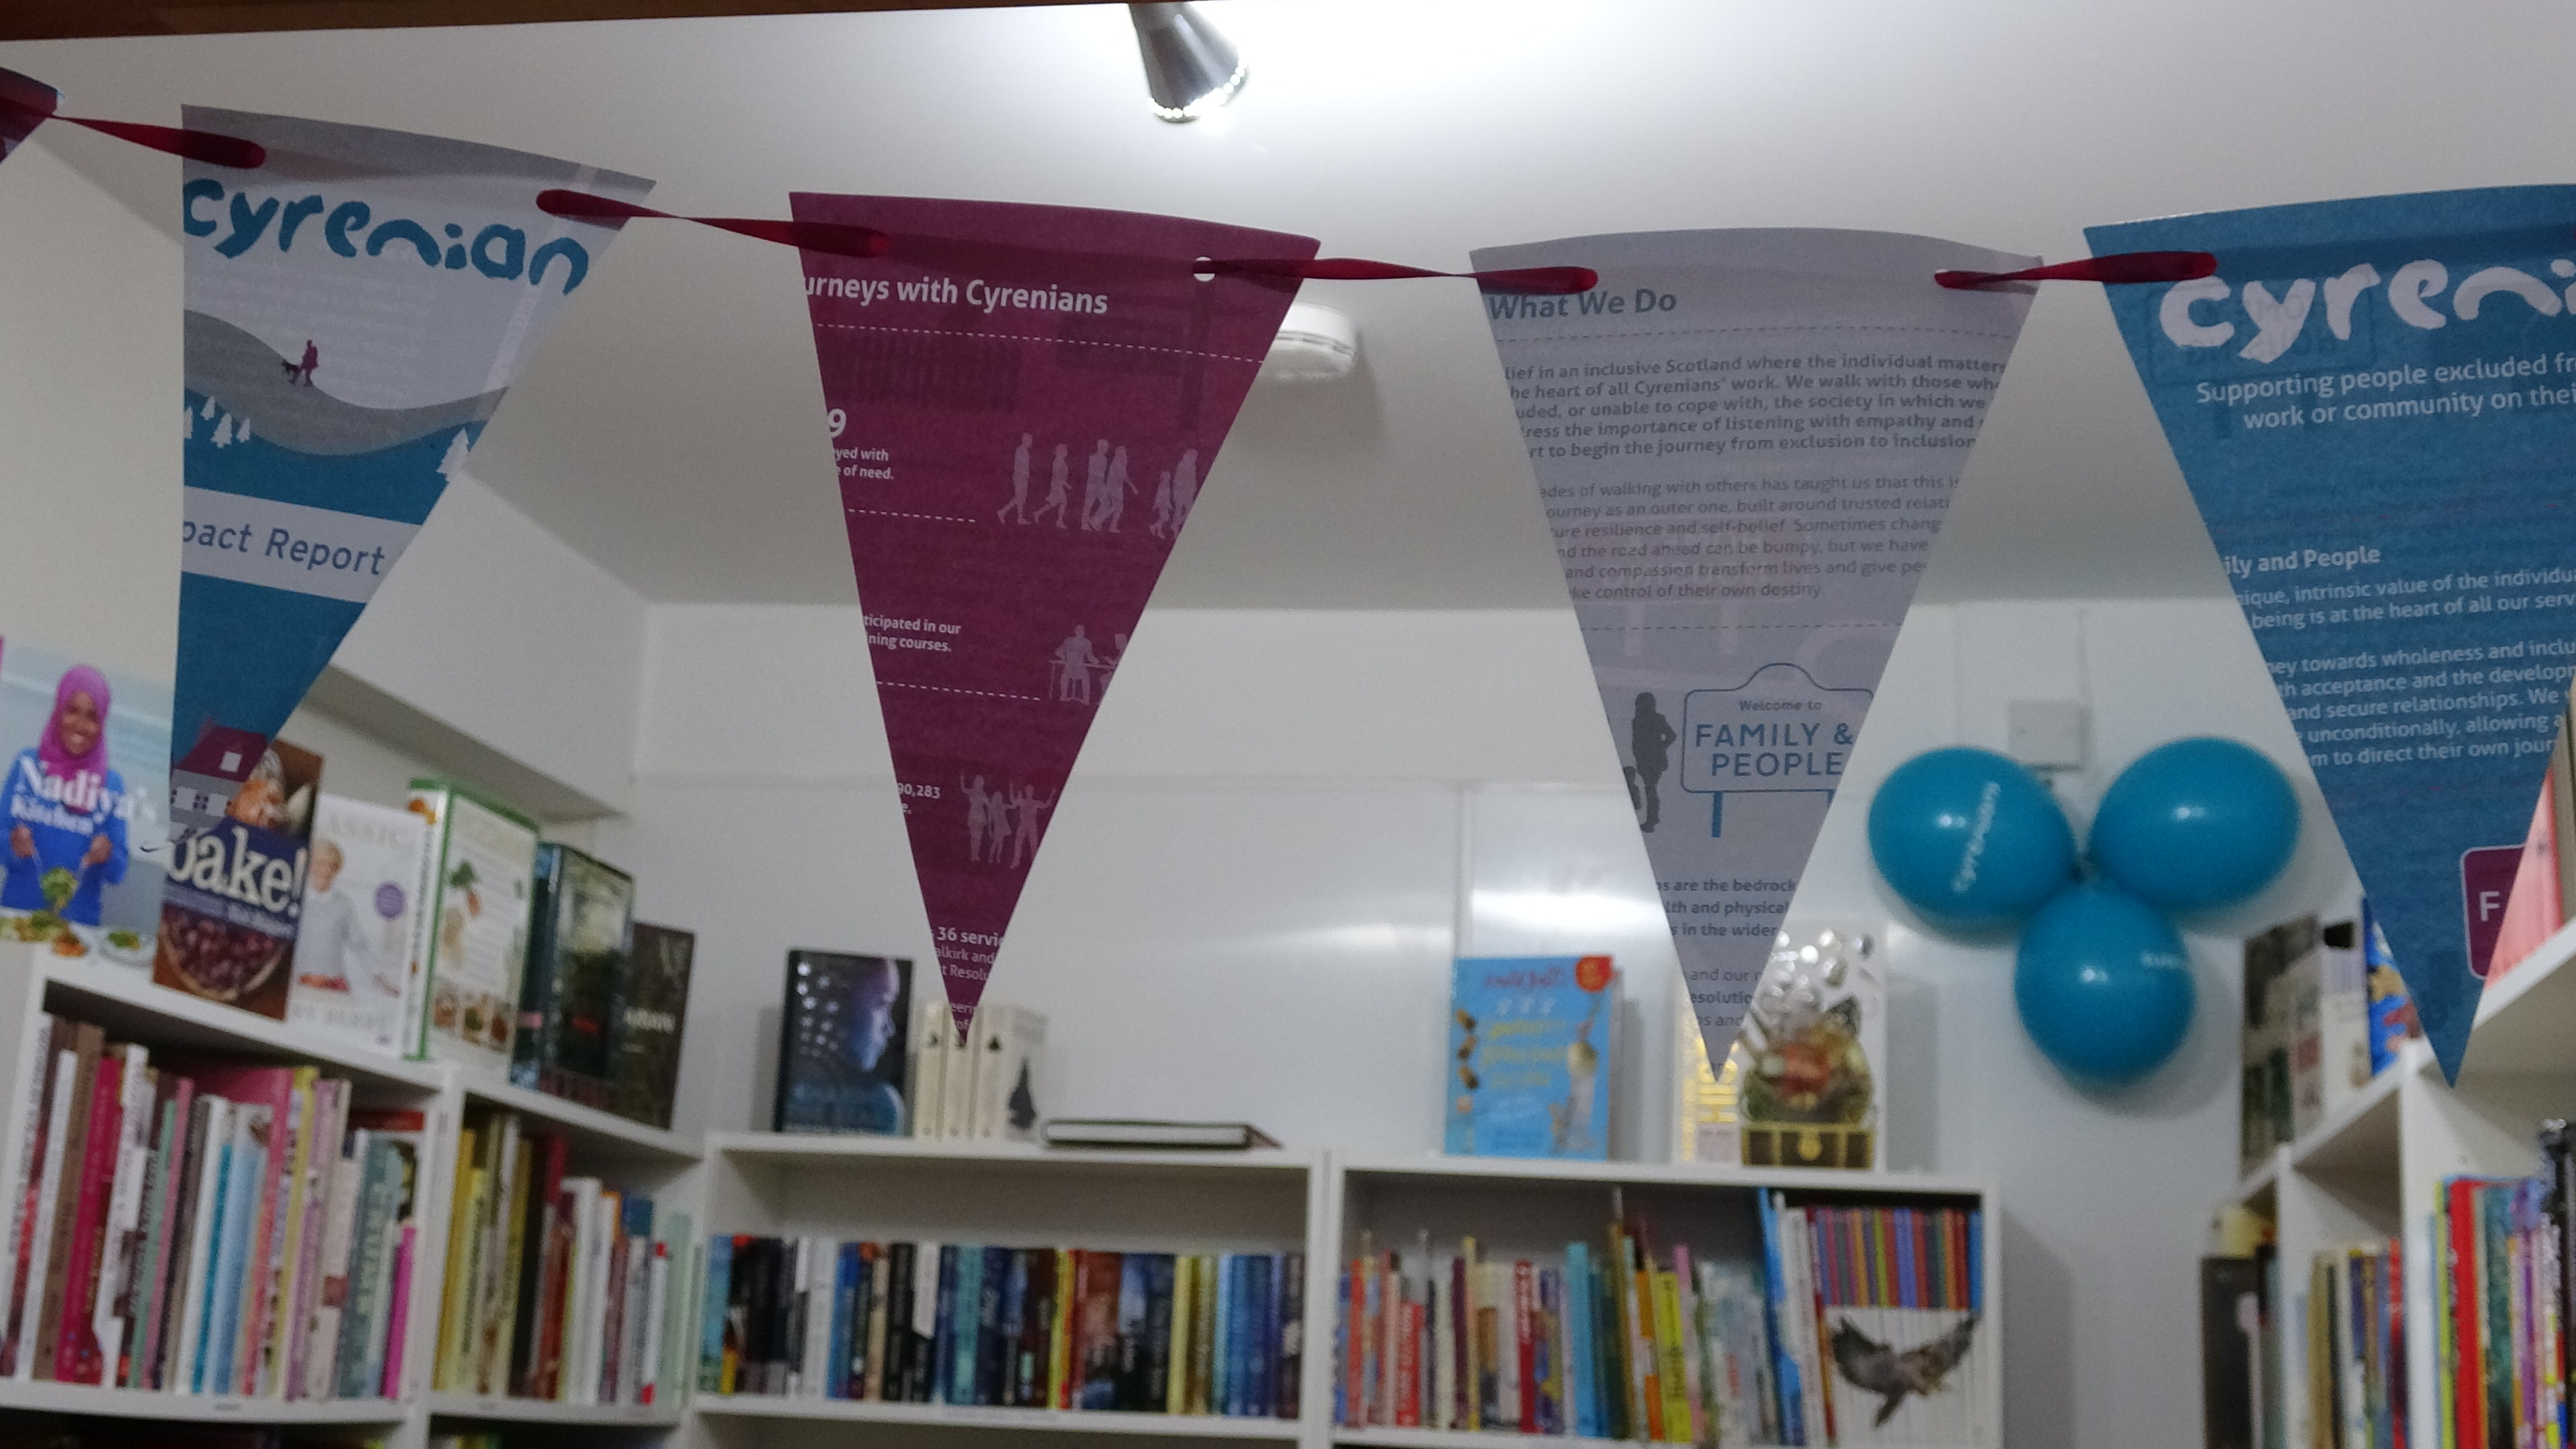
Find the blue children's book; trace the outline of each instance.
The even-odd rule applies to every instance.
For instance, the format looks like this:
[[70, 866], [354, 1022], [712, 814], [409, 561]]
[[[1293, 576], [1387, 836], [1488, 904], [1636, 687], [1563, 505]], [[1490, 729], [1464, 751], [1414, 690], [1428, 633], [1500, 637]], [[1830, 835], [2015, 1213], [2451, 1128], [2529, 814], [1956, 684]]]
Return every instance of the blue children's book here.
[[1608, 1154], [1610, 1079], [1618, 1004], [1617, 975], [1608, 956], [1461, 958], [1455, 964], [1448, 1056], [1445, 1065], [1445, 1151], [1453, 1155], [1606, 1159]]

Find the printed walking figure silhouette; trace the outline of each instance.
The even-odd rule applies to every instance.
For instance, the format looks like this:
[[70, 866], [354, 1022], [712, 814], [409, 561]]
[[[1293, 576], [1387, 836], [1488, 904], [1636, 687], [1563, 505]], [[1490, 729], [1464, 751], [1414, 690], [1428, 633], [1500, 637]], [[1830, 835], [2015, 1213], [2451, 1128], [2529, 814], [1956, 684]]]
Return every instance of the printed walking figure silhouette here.
[[1120, 530], [1127, 495], [1134, 490], [1129, 478], [1128, 452], [1124, 447], [1118, 447], [1111, 457], [1104, 486], [1105, 500], [1102, 513], [1104, 531], [1116, 532]]
[[1053, 512], [1060, 530], [1067, 526], [1067, 508], [1069, 497], [1068, 445], [1060, 443], [1054, 449], [1047, 497], [1029, 521], [1033, 523]]
[[1660, 780], [1670, 766], [1669, 748], [1679, 737], [1668, 720], [1658, 712], [1654, 695], [1642, 691], [1636, 697], [1630, 732], [1631, 755], [1637, 779], [1635, 792], [1643, 797], [1644, 812], [1639, 824], [1642, 831], [1653, 832], [1660, 820]]
[[999, 512], [997, 520], [1009, 520], [1015, 517], [1024, 524], [1030, 521], [1027, 512], [1028, 496], [1031, 479], [1031, 451], [1034, 435], [1024, 432], [1013, 455], [1012, 490], [1010, 499]]

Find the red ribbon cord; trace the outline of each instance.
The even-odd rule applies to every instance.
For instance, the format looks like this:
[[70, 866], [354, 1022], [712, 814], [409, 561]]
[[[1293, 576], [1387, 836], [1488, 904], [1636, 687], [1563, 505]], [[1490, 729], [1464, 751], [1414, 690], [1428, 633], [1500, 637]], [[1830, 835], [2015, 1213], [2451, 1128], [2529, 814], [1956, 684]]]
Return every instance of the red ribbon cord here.
[[886, 233], [868, 227], [837, 223], [784, 221], [750, 218], [682, 216], [594, 194], [564, 189], [549, 189], [538, 194], [538, 208], [557, 217], [613, 223], [634, 219], [664, 219], [686, 221], [796, 248], [864, 259], [885, 255], [892, 240]]
[[47, 100], [47, 96], [32, 86], [0, 85], [0, 112], [29, 132], [48, 119], [83, 127], [133, 143], [187, 159], [238, 169], [256, 169], [266, 162], [265, 148], [250, 141], [213, 132], [59, 114]]
[[1202, 259], [1195, 269], [1198, 274], [1274, 276], [1308, 280], [1384, 280], [1430, 278], [1474, 279], [1483, 291], [1565, 295], [1591, 291], [1600, 282], [1597, 272], [1588, 268], [1567, 266], [1512, 269], [1463, 273], [1446, 272], [1356, 258], [1318, 258], [1309, 260], [1267, 259]]
[[2214, 275], [2219, 265], [2213, 253], [2190, 251], [2144, 251], [2100, 256], [2004, 273], [1945, 270], [1934, 273], [1935, 282], [1947, 289], [1974, 289], [2001, 283], [2058, 280], [2087, 281], [2116, 285], [2189, 281]]

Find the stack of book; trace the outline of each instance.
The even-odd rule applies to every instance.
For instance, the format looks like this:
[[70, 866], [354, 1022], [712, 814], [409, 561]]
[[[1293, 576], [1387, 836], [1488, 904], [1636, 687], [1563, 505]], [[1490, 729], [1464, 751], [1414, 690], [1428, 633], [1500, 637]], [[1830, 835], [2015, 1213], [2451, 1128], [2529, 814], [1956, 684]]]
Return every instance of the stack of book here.
[[2402, 1260], [2399, 1242], [2393, 1239], [2319, 1252], [2312, 1261], [2305, 1316], [2308, 1418], [2317, 1441], [2361, 1449], [2404, 1442], [2408, 1410]]
[[[2461, 1177], [2445, 1179], [2433, 1226], [2441, 1257], [2435, 1271], [2436, 1390], [2445, 1443], [2472, 1446], [2565, 1443], [2567, 1409], [2564, 1323], [2563, 1199], [2549, 1180]], [[2316, 1341], [2318, 1305], [2311, 1303], [2311, 1344]]]
[[470, 1117], [461, 1135], [432, 1386], [443, 1392], [511, 1396], [587, 1405], [650, 1405], [667, 1401], [683, 1352], [694, 1235], [688, 1214], [657, 1206], [642, 1194], [609, 1188], [599, 1178], [567, 1175], [567, 1139], [524, 1129], [516, 1113], [494, 1111]]
[[2393, 1063], [2407, 1038], [2420, 1033], [2393, 962], [2366, 903], [2359, 919], [2322, 923], [2312, 915], [2284, 922], [2247, 939], [2243, 947], [2242, 1071], [2240, 1105], [2240, 1173], [2259, 1170], [2275, 1149], [2293, 1142], [2344, 1107]]
[[1303, 1254], [1161, 1254], [907, 1242], [888, 1243], [717, 1236], [710, 1245], [699, 1391], [892, 1402], [1283, 1418], [1296, 1418], [1303, 1326]]
[[1707, 1259], [1680, 1245], [1658, 1251], [1641, 1222], [1613, 1221], [1603, 1250], [1573, 1242], [1553, 1261], [1487, 1259], [1471, 1238], [1454, 1254], [1435, 1259], [1426, 1236], [1411, 1255], [1379, 1251], [1367, 1240], [1340, 1278], [1335, 1417], [1340, 1425], [1492, 1431], [1682, 1443], [1813, 1445], [1978, 1442], [1992, 1437], [1982, 1388], [1991, 1356], [1977, 1338], [1983, 1253], [1980, 1214], [1970, 1209], [1792, 1207], [1774, 1193], [1761, 1202], [1762, 1265]]
[[145, 1047], [109, 1041], [98, 1026], [50, 1015], [37, 1019], [20, 1129], [0, 1376], [179, 1393], [309, 1400], [397, 1395], [416, 1237], [416, 1186], [427, 1143], [421, 1114], [355, 1109], [350, 1084], [312, 1069], [205, 1060], [154, 1061]]

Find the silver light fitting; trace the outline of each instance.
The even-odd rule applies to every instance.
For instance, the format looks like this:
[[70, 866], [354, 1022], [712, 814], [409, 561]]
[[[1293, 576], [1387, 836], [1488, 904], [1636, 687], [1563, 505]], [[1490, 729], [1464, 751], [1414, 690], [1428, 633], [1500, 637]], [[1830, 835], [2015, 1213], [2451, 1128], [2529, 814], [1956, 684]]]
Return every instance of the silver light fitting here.
[[1228, 104], [1241, 89], [1249, 73], [1235, 46], [1189, 3], [1133, 3], [1129, 5], [1154, 114], [1169, 123], [1191, 122]]

